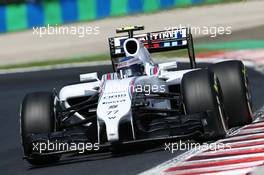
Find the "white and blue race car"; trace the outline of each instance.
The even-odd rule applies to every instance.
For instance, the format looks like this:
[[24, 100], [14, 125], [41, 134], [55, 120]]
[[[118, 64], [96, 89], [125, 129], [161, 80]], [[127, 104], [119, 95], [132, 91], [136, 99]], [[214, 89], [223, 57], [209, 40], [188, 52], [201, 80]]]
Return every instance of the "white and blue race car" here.
[[[198, 68], [195, 61], [192, 33], [186, 28], [137, 34], [133, 33], [138, 30], [143, 30], [144, 26], [131, 26], [117, 29], [117, 33], [128, 32], [128, 35], [109, 38], [109, 42], [113, 72], [105, 74], [99, 79], [97, 72], [80, 75], [80, 83], [65, 86], [58, 92], [35, 92], [26, 95], [21, 106], [21, 131], [22, 145], [25, 157], [31, 164], [36, 165], [57, 162], [62, 154], [81, 151], [76, 145], [83, 143], [89, 143], [94, 148], [91, 152], [110, 151], [121, 146], [139, 143], [158, 142], [173, 139], [193, 139], [201, 141], [213, 140], [225, 137], [229, 128], [245, 125], [252, 121], [252, 106], [246, 69], [241, 61], [228, 61], [212, 64], [207, 68]], [[176, 62], [155, 64], [152, 59], [150, 53], [174, 50], [187, 49], [190, 61], [190, 68], [184, 70], [178, 67]]]

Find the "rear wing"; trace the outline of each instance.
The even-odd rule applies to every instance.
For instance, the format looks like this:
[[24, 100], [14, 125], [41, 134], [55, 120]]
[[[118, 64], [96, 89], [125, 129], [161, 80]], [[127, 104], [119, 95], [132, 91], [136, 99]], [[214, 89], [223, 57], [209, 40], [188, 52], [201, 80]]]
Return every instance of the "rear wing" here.
[[183, 49], [187, 49], [188, 51], [188, 55], [190, 60], [191, 68], [196, 68], [195, 56], [194, 52], [192, 35], [189, 29], [185, 28], [170, 30], [158, 31], [140, 34], [134, 34], [133, 36], [133, 31], [139, 30], [143, 30], [144, 28], [142, 25], [141, 27], [135, 26], [131, 26], [133, 27], [125, 28], [119, 28], [117, 29], [117, 33], [126, 32], [128, 32], [129, 35], [124, 36], [112, 37], [108, 39], [109, 41], [110, 52], [111, 58], [113, 65], [118, 62], [118, 58], [120, 57], [124, 57], [125, 53], [123, 48], [123, 44], [125, 40], [132, 37], [137, 39], [143, 43], [145, 48], [147, 48], [150, 53], [157, 52], [169, 51]]

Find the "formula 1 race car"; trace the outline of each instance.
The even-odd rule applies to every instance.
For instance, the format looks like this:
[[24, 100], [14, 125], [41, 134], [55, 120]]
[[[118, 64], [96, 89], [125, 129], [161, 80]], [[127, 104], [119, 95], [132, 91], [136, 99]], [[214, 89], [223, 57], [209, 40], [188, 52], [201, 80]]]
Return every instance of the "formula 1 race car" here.
[[[113, 72], [105, 74], [99, 79], [96, 72], [79, 75], [81, 83], [65, 86], [58, 92], [35, 92], [26, 95], [21, 106], [21, 135], [24, 154], [29, 163], [36, 165], [57, 162], [63, 153], [75, 153], [90, 152], [110, 151], [121, 145], [132, 145], [130, 144], [164, 141], [172, 139], [192, 139], [202, 141], [210, 141], [225, 137], [229, 128], [241, 126], [252, 122], [252, 106], [246, 69], [241, 61], [232, 60], [212, 64], [207, 68], [197, 68], [194, 51], [192, 35], [187, 28], [161, 31], [139, 34], [134, 31], [143, 30], [144, 26], [130, 26], [116, 29], [117, 33], [128, 32], [128, 35], [109, 38], [109, 43]], [[171, 62], [155, 64], [149, 53], [156, 52], [169, 51], [187, 48], [191, 68], [183, 70], [178, 67], [176, 62]]]

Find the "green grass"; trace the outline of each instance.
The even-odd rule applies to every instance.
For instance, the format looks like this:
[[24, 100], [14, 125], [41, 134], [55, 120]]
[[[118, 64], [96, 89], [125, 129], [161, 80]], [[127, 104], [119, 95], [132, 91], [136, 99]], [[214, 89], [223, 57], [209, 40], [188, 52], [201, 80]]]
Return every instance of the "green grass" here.
[[[104, 53], [104, 54], [82, 57], [69, 58], [61, 59], [57, 59], [42, 61], [37, 61], [26, 63], [14, 64], [4, 65], [0, 65], [0, 70], [8, 69], [23, 68], [34, 67], [51, 66], [65, 64], [81, 63], [85, 63], [93, 61], [101, 61], [110, 60], [110, 57], [108, 53]], [[264, 48], [264, 41], [262, 40], [245, 40], [245, 41], [223, 42], [214, 43], [202, 44], [195, 45], [195, 53], [198, 54], [203, 53], [207, 53], [213, 51], [226, 51], [230, 50], [249, 49], [260, 49]], [[153, 52], [152, 57], [158, 59], [176, 57], [188, 57], [187, 49], [183, 50], [174, 51], [166, 52], [162, 52], [154, 53]]]
[[0, 70], [7, 69], [25, 68], [34, 67], [39, 67], [56, 65], [67, 64], [80, 63], [94, 61], [101, 61], [106, 60], [110, 57], [106, 54], [98, 54], [100, 55], [96, 55], [85, 57], [68, 58], [64, 59], [57, 59], [42, 61], [36, 61], [24, 63], [12, 64], [2, 65], [0, 66]]
[[226, 48], [234, 50], [241, 49], [263, 49], [264, 47], [264, 40], [240, 40], [238, 41], [228, 41], [230, 42], [223, 41], [225, 42], [209, 43], [196, 45], [196, 48], [203, 49], [201, 48], [212, 49], [219, 50], [228, 49]]
[[[110, 60], [110, 58], [109, 54], [98, 54], [100, 55], [96, 55], [84, 57], [69, 58], [63, 59], [57, 59], [42, 61], [37, 61], [25, 63], [15, 64], [2, 65], [0, 66], [0, 70], [16, 69], [21, 68], [39, 67], [48, 66], [61, 65], [66, 64], [81, 63], [85, 63], [97, 61], [101, 61]], [[153, 58], [160, 59], [164, 58], [177, 57], [187, 57], [188, 55], [187, 50], [181, 50], [177, 51], [174, 51], [158, 53], [154, 53], [152, 54]], [[200, 49], [195, 49], [195, 52], [196, 54], [209, 52], [209, 51], [213, 51], [215, 49], [210, 49], [198, 48]]]

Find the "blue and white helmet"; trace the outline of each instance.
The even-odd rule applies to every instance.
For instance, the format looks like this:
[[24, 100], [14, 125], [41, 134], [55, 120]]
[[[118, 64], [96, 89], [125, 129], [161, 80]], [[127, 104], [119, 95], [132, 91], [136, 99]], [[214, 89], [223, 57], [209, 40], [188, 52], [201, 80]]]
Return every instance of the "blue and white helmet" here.
[[135, 76], [140, 76], [144, 74], [144, 65], [142, 61], [139, 58], [130, 56], [129, 57], [125, 57], [120, 59], [119, 62], [117, 66], [117, 72], [121, 78], [125, 78]]

